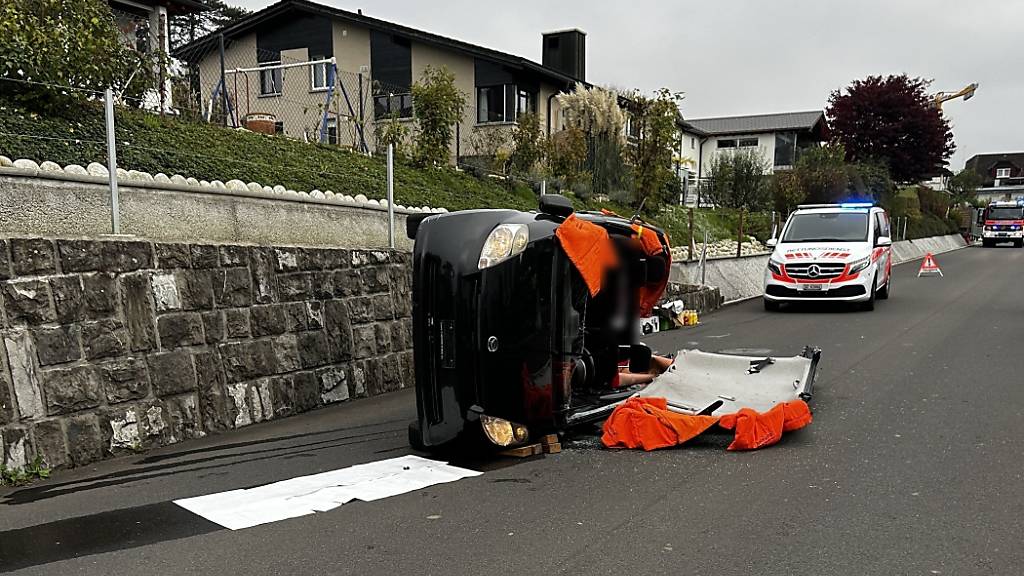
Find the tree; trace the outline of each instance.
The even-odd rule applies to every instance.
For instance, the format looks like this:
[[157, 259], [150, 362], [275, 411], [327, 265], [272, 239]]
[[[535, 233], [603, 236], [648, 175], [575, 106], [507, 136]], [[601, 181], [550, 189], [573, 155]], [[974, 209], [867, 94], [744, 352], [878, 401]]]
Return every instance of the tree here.
[[630, 203], [635, 207], [647, 200], [656, 200], [655, 206], [675, 200], [669, 196], [672, 192], [671, 182], [678, 179], [672, 165], [673, 154], [677, 151], [679, 131], [677, 121], [679, 117], [678, 103], [683, 96], [662, 88], [651, 98], [635, 92], [628, 96], [628, 108], [636, 140], [626, 147], [626, 156], [633, 169], [633, 193]]
[[983, 182], [981, 177], [976, 171], [969, 169], [965, 169], [960, 171], [950, 178], [947, 188], [956, 204], [970, 203], [977, 197], [977, 189], [980, 188]]
[[450, 149], [454, 131], [454, 125], [461, 120], [466, 103], [466, 96], [456, 87], [454, 74], [445, 67], [437, 68], [428, 65], [419, 80], [411, 88], [414, 107], [414, 117], [416, 121], [416, 130], [414, 140], [413, 160], [417, 165], [424, 166], [447, 164], [450, 157]]
[[769, 167], [768, 163], [760, 153], [755, 151], [737, 151], [730, 153], [719, 153], [711, 161], [708, 168], [704, 193], [705, 197], [716, 205], [727, 208], [751, 210], [759, 210], [768, 206], [771, 198], [766, 176]]
[[955, 149], [952, 132], [940, 109], [934, 106], [927, 92], [930, 82], [920, 78], [911, 78], [905, 75], [875, 76], [853, 81], [846, 89], [832, 92], [826, 112], [833, 140], [845, 147], [848, 159], [855, 162], [875, 160], [886, 166], [892, 178], [900, 182], [915, 182], [938, 173]]
[[793, 211], [797, 206], [805, 201], [807, 197], [807, 193], [799, 176], [794, 170], [778, 172], [771, 176], [770, 185], [774, 207], [779, 212], [784, 215]]
[[169, 40], [172, 47], [179, 47], [195, 41], [195, 40], [238, 21], [252, 12], [244, 8], [229, 5], [221, 0], [200, 0], [209, 10], [174, 16], [170, 19], [170, 36]]
[[618, 96], [614, 91], [598, 87], [587, 87], [578, 83], [572, 93], [559, 94], [556, 98], [561, 108], [565, 111], [567, 127], [577, 129], [584, 135], [587, 148], [585, 168], [591, 174], [592, 184], [592, 192], [596, 194], [606, 194], [615, 189], [621, 188], [624, 182], [625, 169], [623, 159], [623, 149], [625, 145], [624, 129], [626, 117], [619, 105]]
[[553, 177], [561, 179], [565, 187], [583, 197], [587, 196], [586, 192], [579, 187], [580, 183], [589, 179], [589, 175], [584, 170], [587, 153], [586, 139], [581, 129], [575, 128], [569, 128], [553, 134], [548, 138], [546, 143], [548, 168]]
[[512, 132], [511, 138], [512, 144], [512, 150], [509, 160], [509, 168], [511, 172], [522, 174], [530, 174], [545, 157], [545, 137], [538, 116], [533, 113], [524, 113], [519, 115], [516, 126]]
[[806, 201], [814, 203], [828, 203], [840, 201], [847, 193], [849, 178], [845, 161], [845, 151], [842, 144], [806, 148], [797, 161], [793, 171], [796, 175], [805, 194]]
[[142, 54], [124, 43], [115, 24], [108, 4], [102, 0], [5, 0], [0, 6], [0, 76], [37, 83], [2, 82], [2, 92], [36, 109], [65, 107], [71, 101], [93, 98], [95, 92], [55, 89], [47, 84], [99, 91], [112, 87], [120, 94], [137, 98], [154, 84], [156, 63], [152, 55]]

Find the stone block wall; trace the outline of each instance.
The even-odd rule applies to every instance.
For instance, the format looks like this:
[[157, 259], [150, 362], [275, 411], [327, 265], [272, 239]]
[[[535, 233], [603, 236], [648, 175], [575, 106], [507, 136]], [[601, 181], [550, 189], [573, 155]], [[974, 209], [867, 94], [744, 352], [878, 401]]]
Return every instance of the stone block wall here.
[[0, 463], [21, 468], [39, 454], [50, 468], [78, 466], [117, 454], [165, 444], [313, 409], [328, 404], [399, 389], [412, 381], [410, 255], [405, 252], [103, 240], [0, 238]]

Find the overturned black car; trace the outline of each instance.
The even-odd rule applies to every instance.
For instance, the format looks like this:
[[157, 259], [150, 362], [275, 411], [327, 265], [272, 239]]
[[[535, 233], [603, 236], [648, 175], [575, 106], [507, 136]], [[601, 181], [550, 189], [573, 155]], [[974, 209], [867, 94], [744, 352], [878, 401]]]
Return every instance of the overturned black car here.
[[[570, 201], [558, 195], [543, 195], [537, 212], [506, 210], [475, 210], [408, 218], [408, 237], [415, 239], [413, 293], [414, 353], [418, 420], [410, 425], [410, 444], [423, 450], [442, 446], [463, 435], [483, 433], [496, 446], [523, 444], [531, 437], [608, 415], [608, 408], [636, 391], [618, 388], [620, 364], [628, 361], [629, 371], [646, 372], [651, 358], [650, 350], [639, 342], [638, 315], [658, 298], [666, 285], [671, 261], [666, 234], [639, 221], [604, 212], [574, 212]], [[569, 220], [593, 230], [600, 228], [606, 250], [615, 254], [616, 265], [580, 270], [580, 264], [592, 255], [586, 245], [571, 251], [557, 229]]]

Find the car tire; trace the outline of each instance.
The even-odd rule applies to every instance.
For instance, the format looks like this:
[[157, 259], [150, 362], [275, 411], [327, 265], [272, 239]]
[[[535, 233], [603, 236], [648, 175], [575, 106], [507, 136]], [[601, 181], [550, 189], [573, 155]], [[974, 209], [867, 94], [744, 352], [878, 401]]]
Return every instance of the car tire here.
[[988, 248], [994, 247], [995, 243], [992, 241], [988, 239], [983, 239], [982, 242], [983, 247]]
[[877, 300], [885, 300], [889, 299], [890, 295], [890, 291], [892, 280], [891, 271], [886, 282], [886, 283], [882, 288], [877, 291], [876, 296]]
[[1024, 247], [1024, 240], [1020, 239], [1014, 241], [1014, 247], [1015, 247], [1019, 248]]
[[428, 451], [422, 440], [422, 435], [418, 421], [412, 421], [408, 427], [408, 439], [410, 447], [417, 451], [425, 452]]
[[774, 301], [764, 298], [763, 300], [764, 310], [770, 312], [779, 311], [781, 306], [779, 302]]
[[872, 282], [870, 289], [870, 294], [868, 300], [861, 303], [861, 309], [865, 311], [872, 311], [875, 309], [876, 291], [877, 273]]

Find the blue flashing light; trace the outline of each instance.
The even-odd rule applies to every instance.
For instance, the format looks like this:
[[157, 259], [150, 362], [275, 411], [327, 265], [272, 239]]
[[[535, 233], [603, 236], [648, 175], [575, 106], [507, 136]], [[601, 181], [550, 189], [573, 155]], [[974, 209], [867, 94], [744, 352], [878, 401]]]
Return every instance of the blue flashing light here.
[[874, 202], [849, 202], [847, 203], [841, 203], [840, 206], [842, 208], [869, 208], [874, 206]]

